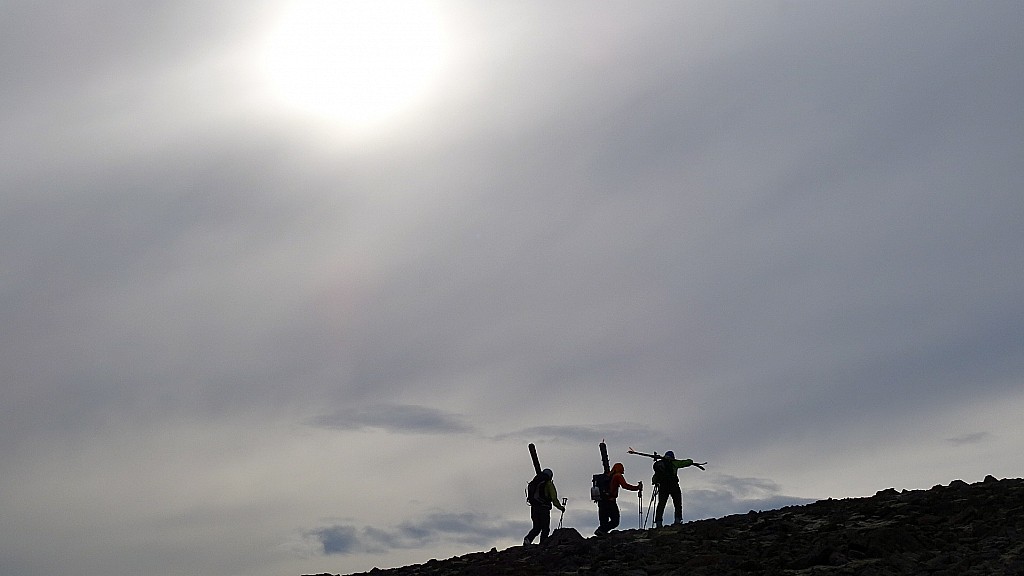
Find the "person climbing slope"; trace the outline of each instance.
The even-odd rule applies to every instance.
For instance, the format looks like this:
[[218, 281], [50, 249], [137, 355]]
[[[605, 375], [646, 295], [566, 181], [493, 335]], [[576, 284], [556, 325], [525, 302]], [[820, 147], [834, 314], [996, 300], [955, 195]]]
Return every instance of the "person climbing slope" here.
[[647, 454], [635, 451], [631, 447], [627, 453], [650, 457], [655, 459], [653, 466], [654, 473], [652, 480], [657, 494], [658, 502], [655, 515], [655, 528], [662, 528], [664, 510], [670, 496], [674, 505], [674, 524], [682, 524], [682, 496], [678, 476], [678, 469], [686, 467], [695, 466], [703, 470], [706, 463], [696, 463], [691, 459], [676, 460], [673, 451], [667, 451], [662, 457], [656, 454]]
[[531, 518], [534, 526], [525, 537], [522, 544], [527, 545], [532, 543], [533, 539], [539, 535], [541, 545], [546, 541], [550, 531], [550, 511], [553, 506], [564, 512], [565, 508], [560, 504], [556, 488], [552, 480], [553, 472], [549, 469], [544, 469], [531, 480], [527, 487], [527, 501], [531, 507]]
[[608, 474], [607, 492], [602, 491], [601, 497], [598, 501], [599, 526], [595, 531], [595, 535], [605, 535], [620, 524], [620, 512], [617, 502], [619, 487], [632, 491], [642, 491], [642, 481], [635, 485], [629, 484], [624, 477], [624, 467], [622, 463], [615, 463]]

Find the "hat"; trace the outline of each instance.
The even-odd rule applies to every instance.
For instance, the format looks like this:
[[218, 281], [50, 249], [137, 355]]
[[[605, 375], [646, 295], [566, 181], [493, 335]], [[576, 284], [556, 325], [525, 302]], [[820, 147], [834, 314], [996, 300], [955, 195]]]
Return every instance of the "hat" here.
[[543, 469], [542, 474], [546, 475], [549, 479], [553, 478], [553, 473], [551, 469]]
[[670, 450], [670, 451], [665, 452], [664, 457], [670, 459], [674, 459], [674, 452]]

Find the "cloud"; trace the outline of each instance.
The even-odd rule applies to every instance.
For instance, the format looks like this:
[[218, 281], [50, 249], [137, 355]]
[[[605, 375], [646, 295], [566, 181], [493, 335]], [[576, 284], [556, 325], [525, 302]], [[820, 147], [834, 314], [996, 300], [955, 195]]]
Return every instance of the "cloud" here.
[[473, 428], [465, 423], [462, 416], [425, 406], [396, 404], [378, 404], [362, 407], [352, 408], [314, 418], [308, 423], [315, 427], [337, 430], [352, 431], [373, 428], [402, 433], [455, 434], [472, 432]]
[[988, 440], [990, 434], [986, 432], [977, 432], [947, 439], [947, 442], [957, 445], [978, 444]]
[[649, 441], [653, 438], [660, 438], [659, 434], [648, 426], [642, 424], [627, 422], [589, 425], [555, 425], [531, 427], [494, 436], [494, 440], [506, 440], [511, 439], [535, 442], [555, 442], [593, 444], [604, 440], [607, 444], [626, 445], [640, 441]]
[[328, 555], [337, 554], [343, 555], [358, 551], [360, 547], [360, 542], [354, 527], [337, 525], [319, 529], [308, 532], [307, 535], [312, 537], [319, 541], [322, 545], [323, 553]]
[[714, 478], [715, 488], [704, 488], [687, 490], [683, 484], [685, 514], [690, 519], [715, 517], [754, 510], [770, 510], [792, 505], [806, 504], [815, 500], [781, 494], [781, 487], [774, 481], [763, 478], [741, 477], [719, 474]]
[[329, 555], [335, 554], [342, 555], [357, 553], [383, 554], [395, 549], [415, 549], [440, 542], [464, 544], [479, 547], [488, 545], [496, 540], [524, 533], [528, 530], [528, 523], [520, 521], [511, 521], [498, 517], [470, 512], [438, 512], [430, 513], [418, 520], [385, 527], [337, 525], [307, 531], [304, 535], [322, 544], [323, 553]]

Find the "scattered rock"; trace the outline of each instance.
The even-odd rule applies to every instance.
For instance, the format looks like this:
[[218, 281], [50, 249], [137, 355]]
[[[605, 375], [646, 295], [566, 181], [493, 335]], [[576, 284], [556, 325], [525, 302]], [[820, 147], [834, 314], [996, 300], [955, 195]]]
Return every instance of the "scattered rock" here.
[[553, 531], [545, 542], [544, 546], [553, 546], [575, 544], [584, 541], [584, 537], [574, 528], [560, 528]]

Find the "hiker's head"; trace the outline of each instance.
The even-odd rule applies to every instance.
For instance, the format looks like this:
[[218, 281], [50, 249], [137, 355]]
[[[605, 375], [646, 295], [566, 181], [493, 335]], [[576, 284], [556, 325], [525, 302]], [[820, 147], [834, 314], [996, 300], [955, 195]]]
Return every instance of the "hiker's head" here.
[[665, 452], [664, 457], [667, 459], [674, 459], [674, 452], [670, 450], [670, 451]]
[[621, 462], [617, 462], [612, 466], [611, 470], [612, 474], [623, 474], [624, 472], [624, 467], [622, 463]]
[[547, 476], [548, 480], [553, 478], [553, 471], [550, 469], [544, 469], [542, 472], [543, 475]]

